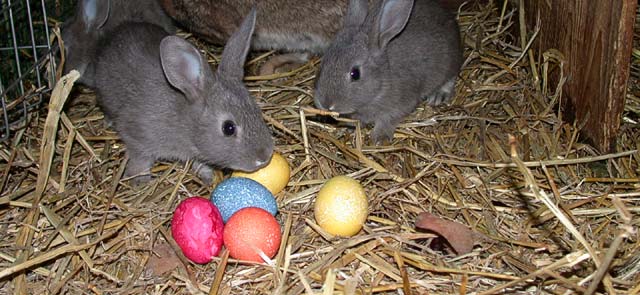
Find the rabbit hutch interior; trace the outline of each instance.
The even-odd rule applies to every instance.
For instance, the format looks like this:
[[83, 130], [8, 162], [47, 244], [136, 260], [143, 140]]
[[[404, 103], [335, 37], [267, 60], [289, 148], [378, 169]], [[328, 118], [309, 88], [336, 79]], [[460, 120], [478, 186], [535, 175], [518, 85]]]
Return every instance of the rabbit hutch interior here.
[[640, 294], [639, 214], [640, 210], [640, 34], [636, 1], [452, 0], [217, 1], [135, 0], [0, 0], [0, 89], [2, 108], [0, 124], [0, 294]]

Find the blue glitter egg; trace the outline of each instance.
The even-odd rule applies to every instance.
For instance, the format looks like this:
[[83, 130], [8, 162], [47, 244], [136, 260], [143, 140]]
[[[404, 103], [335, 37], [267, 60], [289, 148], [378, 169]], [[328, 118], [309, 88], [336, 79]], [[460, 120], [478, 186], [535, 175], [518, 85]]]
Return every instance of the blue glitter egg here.
[[265, 210], [275, 216], [277, 213], [277, 203], [271, 192], [265, 187], [259, 183], [251, 179], [242, 177], [233, 177], [220, 182], [211, 194], [211, 201], [219, 210], [225, 223], [234, 213], [243, 208], [250, 207], [257, 207]]

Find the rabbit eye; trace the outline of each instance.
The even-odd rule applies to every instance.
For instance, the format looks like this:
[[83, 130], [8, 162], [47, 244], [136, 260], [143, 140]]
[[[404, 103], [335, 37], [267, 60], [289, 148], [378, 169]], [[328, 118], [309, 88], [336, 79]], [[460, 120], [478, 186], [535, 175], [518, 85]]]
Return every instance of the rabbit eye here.
[[236, 126], [234, 122], [229, 120], [225, 121], [224, 120], [222, 127], [223, 134], [226, 136], [232, 136], [236, 134]]
[[358, 67], [353, 67], [350, 72], [350, 77], [352, 81], [358, 81], [360, 78], [360, 71]]

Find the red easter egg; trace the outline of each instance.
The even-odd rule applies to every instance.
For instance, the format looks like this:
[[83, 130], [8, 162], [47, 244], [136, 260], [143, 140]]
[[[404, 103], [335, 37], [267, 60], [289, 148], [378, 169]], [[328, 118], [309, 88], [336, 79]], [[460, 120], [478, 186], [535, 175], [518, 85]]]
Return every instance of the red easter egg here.
[[221, 215], [218, 209], [207, 199], [199, 197], [192, 197], [184, 200], [177, 206], [172, 220], [171, 229], [173, 237], [187, 258], [196, 263], [203, 264], [210, 262], [212, 258], [218, 255], [223, 243], [223, 230], [224, 226]]
[[273, 215], [263, 209], [255, 207], [248, 207], [240, 210], [233, 214], [226, 223], [224, 231], [224, 245], [229, 251], [230, 256], [237, 259], [258, 262], [264, 261], [258, 254], [262, 252], [267, 257], [272, 258], [277, 253], [281, 239], [280, 225]]

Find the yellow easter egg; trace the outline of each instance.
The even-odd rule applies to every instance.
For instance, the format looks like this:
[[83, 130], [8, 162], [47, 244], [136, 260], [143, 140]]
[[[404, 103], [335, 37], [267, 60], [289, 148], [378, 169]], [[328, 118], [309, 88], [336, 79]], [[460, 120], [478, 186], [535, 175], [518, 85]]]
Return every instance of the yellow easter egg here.
[[346, 237], [352, 236], [358, 233], [362, 227], [368, 215], [368, 202], [363, 188], [359, 182], [347, 176], [336, 176], [325, 183], [319, 192], [315, 202], [314, 211], [316, 222], [326, 231], [334, 235]]
[[263, 185], [274, 195], [275, 195], [284, 189], [289, 180], [290, 174], [290, 168], [288, 163], [284, 157], [275, 151], [268, 165], [256, 171], [249, 173], [238, 171], [232, 172], [232, 177], [244, 177], [252, 179]]

